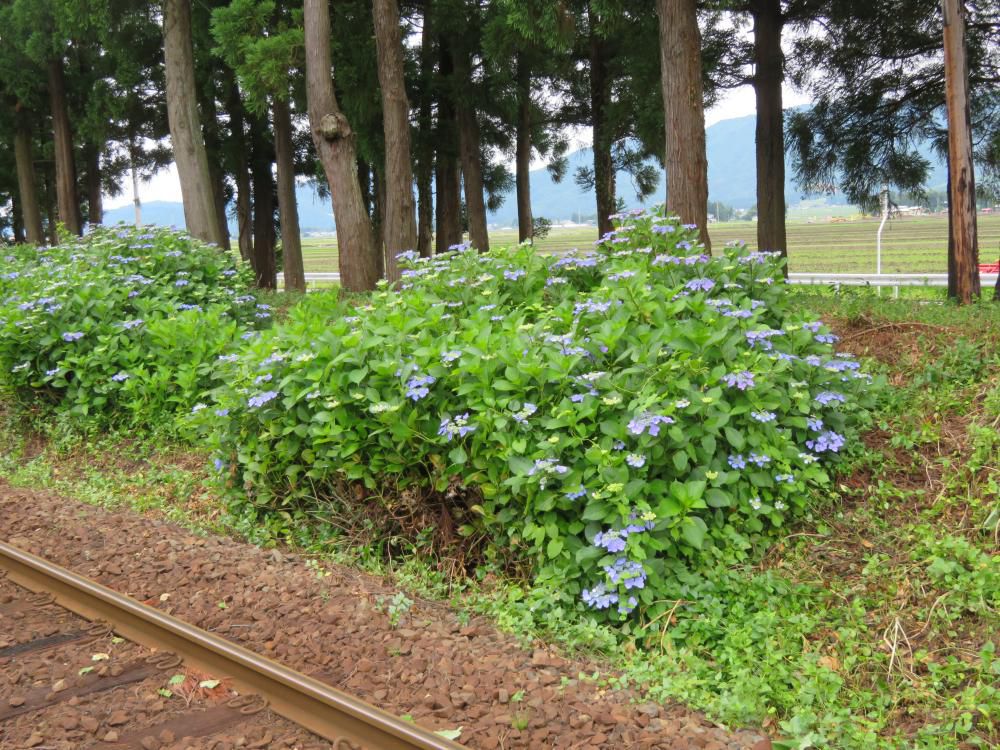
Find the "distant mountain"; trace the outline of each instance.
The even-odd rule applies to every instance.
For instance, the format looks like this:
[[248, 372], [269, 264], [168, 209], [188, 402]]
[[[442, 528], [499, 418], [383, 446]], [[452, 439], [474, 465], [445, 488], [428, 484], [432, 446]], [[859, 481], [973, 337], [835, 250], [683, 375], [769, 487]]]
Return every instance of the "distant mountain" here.
[[[328, 232], [334, 229], [332, 206], [329, 198], [321, 199], [313, 185], [308, 183], [297, 185], [296, 192], [300, 225], [303, 232]], [[176, 202], [157, 201], [142, 204], [142, 222], [153, 225], [184, 227], [185, 223], [182, 203]], [[112, 224], [122, 221], [131, 224], [134, 220], [134, 210], [131, 204], [105, 212], [104, 224]], [[231, 205], [229, 222], [231, 231], [235, 234], [238, 229]]]
[[[708, 166], [709, 198], [737, 208], [748, 208], [756, 203], [755, 132], [755, 115], [721, 121], [706, 129]], [[592, 166], [592, 151], [587, 147], [568, 154], [569, 168], [561, 183], [554, 182], [546, 168], [534, 170], [530, 173], [533, 214], [555, 221], [570, 220], [595, 213], [595, 193], [579, 189], [573, 178], [578, 166]], [[321, 199], [312, 184], [299, 184], [296, 191], [302, 232], [329, 232], [335, 229], [330, 198]], [[185, 226], [181, 203], [152, 202], [143, 206], [143, 221], [150, 224]], [[927, 147], [920, 151], [932, 163], [926, 186], [941, 191], [946, 183], [946, 169], [940, 158]], [[515, 194], [511, 191], [500, 208], [488, 215], [490, 224], [517, 226]], [[617, 191], [629, 208], [641, 206], [629, 174], [620, 171], [617, 176]], [[786, 154], [786, 200], [791, 207], [805, 197], [795, 184], [790, 158]], [[131, 205], [106, 212], [105, 223], [132, 222], [134, 214]], [[665, 192], [663, 172], [649, 203], [662, 202]], [[834, 195], [826, 199], [831, 203], [845, 203], [843, 196]], [[230, 218], [231, 229], [235, 232], [235, 221]]]

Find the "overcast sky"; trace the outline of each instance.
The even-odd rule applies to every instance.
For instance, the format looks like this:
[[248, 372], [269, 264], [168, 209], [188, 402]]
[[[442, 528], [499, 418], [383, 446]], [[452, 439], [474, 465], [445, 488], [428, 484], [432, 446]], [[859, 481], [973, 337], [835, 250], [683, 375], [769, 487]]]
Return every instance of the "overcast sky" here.
[[[754, 92], [752, 86], [745, 86], [728, 92], [717, 105], [706, 111], [706, 127], [720, 121], [754, 114], [755, 108]], [[143, 203], [158, 201], [181, 202], [180, 188], [175, 165], [171, 164], [169, 168], [160, 171], [150, 180], [140, 184], [140, 198]], [[792, 107], [808, 103], [808, 97], [796, 92], [787, 85], [783, 89], [783, 102], [785, 107]], [[112, 209], [132, 203], [131, 188], [127, 186], [126, 192], [115, 198], [105, 196], [105, 209]], [[572, 149], [587, 147], [591, 144], [591, 134], [589, 128], [581, 128], [572, 138]]]

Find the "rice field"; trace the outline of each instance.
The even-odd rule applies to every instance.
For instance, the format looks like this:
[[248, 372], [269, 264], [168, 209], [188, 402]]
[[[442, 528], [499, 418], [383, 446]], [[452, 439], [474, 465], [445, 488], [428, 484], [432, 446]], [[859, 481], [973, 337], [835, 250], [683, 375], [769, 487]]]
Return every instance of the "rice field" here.
[[[790, 271], [797, 272], [875, 273], [876, 268], [876, 232], [880, 221], [868, 218], [838, 221], [788, 221], [787, 230]], [[886, 273], [906, 273], [945, 272], [947, 268], [947, 218], [943, 216], [897, 218], [886, 224], [882, 239], [882, 270]], [[546, 239], [537, 242], [540, 252], [563, 252], [576, 248], [590, 248], [597, 235], [594, 227], [554, 228]], [[337, 271], [336, 239], [332, 238], [303, 238], [306, 271], [311, 272]], [[995, 262], [1000, 254], [1000, 215], [979, 215], [978, 220], [980, 257], [982, 262]], [[714, 246], [719, 247], [728, 242], [742, 240], [752, 247], [756, 247], [756, 224], [749, 222], [724, 222], [710, 225], [710, 235]], [[517, 243], [516, 229], [502, 229], [490, 233], [493, 246]]]

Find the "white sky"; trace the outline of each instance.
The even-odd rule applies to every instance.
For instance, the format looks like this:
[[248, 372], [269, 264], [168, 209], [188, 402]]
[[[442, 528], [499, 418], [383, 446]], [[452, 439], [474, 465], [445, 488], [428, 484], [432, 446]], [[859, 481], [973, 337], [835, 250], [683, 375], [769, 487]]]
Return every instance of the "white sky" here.
[[[706, 126], [710, 126], [722, 120], [736, 118], [755, 113], [755, 98], [752, 86], [745, 86], [728, 91], [718, 104], [706, 111]], [[171, 164], [168, 168], [160, 171], [149, 180], [140, 183], [140, 199], [144, 204], [155, 201], [182, 202], [180, 187], [175, 165]], [[795, 91], [786, 84], [783, 88], [783, 102], [785, 107], [792, 107], [810, 102], [808, 97]], [[105, 196], [105, 208], [112, 209], [132, 204], [131, 186], [127, 184], [125, 193], [115, 198]], [[591, 146], [591, 131], [587, 128], [580, 128], [572, 136], [571, 150]], [[532, 167], [543, 165], [540, 163]]]

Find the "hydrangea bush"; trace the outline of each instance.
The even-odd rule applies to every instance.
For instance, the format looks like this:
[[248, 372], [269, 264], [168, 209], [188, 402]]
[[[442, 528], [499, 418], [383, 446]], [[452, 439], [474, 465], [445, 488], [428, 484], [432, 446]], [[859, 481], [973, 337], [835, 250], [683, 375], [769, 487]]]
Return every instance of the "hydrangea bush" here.
[[590, 252], [547, 258], [525, 246], [481, 255], [465, 247], [427, 260], [404, 253], [404, 280], [396, 291], [383, 288], [358, 307], [320, 294], [297, 307], [283, 324], [265, 333], [230, 363], [204, 419], [217, 444], [218, 463], [261, 509], [316, 508], [317, 489], [355, 480], [376, 489], [387, 480], [440, 492], [461, 483], [478, 527], [496, 546], [534, 564], [538, 581], [609, 617], [626, 618], [637, 609], [652, 617], [664, 606], [657, 602], [684, 573], [715, 559], [735, 560], [760, 535], [806, 510], [811, 490], [828, 482], [827, 465], [846, 450], [871, 401], [872, 381], [848, 354], [834, 352], [835, 336], [819, 321], [789, 304], [779, 258], [735, 247], [711, 258], [697, 244], [693, 229], [657, 215], [629, 215]]
[[171, 230], [119, 226], [48, 248], [21, 246], [7, 249], [0, 271], [0, 384], [22, 402], [45, 405], [93, 419], [131, 417], [133, 422], [147, 422], [163, 415], [189, 410], [200, 394], [213, 385], [215, 359], [241, 343], [239, 335], [270, 317], [247, 290], [250, 272], [240, 268], [228, 254]]

